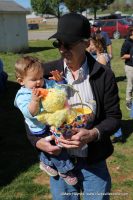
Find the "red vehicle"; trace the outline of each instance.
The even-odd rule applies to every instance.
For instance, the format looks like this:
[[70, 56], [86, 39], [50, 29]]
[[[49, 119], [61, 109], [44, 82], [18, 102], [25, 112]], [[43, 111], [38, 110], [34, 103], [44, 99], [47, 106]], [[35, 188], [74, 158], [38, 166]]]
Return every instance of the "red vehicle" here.
[[[103, 20], [98, 20], [99, 25], [100, 24], [102, 31], [104, 31], [108, 33], [109, 37], [114, 39], [125, 38], [127, 36], [128, 32], [128, 30], [130, 26], [129, 22], [125, 19], [107, 19]], [[93, 26], [92, 28], [92, 33], [93, 31]]]

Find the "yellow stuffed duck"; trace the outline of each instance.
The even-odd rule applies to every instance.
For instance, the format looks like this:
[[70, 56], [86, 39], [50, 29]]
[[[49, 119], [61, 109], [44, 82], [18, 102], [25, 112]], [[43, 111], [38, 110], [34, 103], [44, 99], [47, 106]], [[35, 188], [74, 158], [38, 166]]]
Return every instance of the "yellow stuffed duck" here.
[[[60, 89], [55, 88], [47, 89], [40, 89], [39, 87], [39, 91], [42, 97], [42, 105], [44, 109], [44, 111], [38, 115], [37, 116], [38, 121], [43, 122], [41, 123], [47, 124], [51, 126], [60, 127], [64, 122], [68, 123], [69, 122], [67, 121], [71, 121], [76, 117], [76, 113], [72, 111], [70, 116], [70, 111], [66, 104], [67, 99], [65, 91], [64, 91]], [[69, 115], [69, 120], [68, 119], [68, 113]], [[71, 118], [72, 116], [72, 119], [70, 119]]]
[[51, 132], [53, 133], [60, 134], [64, 134], [67, 132], [68, 136], [70, 134], [72, 127], [84, 127], [86, 124], [88, 120], [88, 115], [89, 117], [92, 112], [92, 111], [89, 107], [84, 109], [82, 108], [73, 108], [70, 106], [68, 106], [67, 99], [67, 95], [65, 91], [59, 88], [52, 88], [46, 89], [38, 88], [39, 91], [42, 97], [42, 105], [44, 109], [44, 111], [37, 115], [37, 118], [40, 122], [51, 126]]

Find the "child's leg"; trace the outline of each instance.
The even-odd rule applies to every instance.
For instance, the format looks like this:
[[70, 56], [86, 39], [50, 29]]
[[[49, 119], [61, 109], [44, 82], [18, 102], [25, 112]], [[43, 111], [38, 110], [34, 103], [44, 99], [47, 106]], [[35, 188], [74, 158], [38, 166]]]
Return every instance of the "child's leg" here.
[[74, 166], [71, 160], [70, 159], [68, 154], [66, 150], [64, 149], [62, 149], [61, 153], [57, 156], [51, 156], [51, 160], [57, 169], [59, 174], [64, 180], [67, 184], [72, 185], [78, 184], [77, 183], [78, 181], [76, 176], [74, 175], [72, 171], [74, 168]]
[[58, 174], [58, 173], [50, 159], [49, 154], [42, 152], [41, 151], [40, 158], [40, 169], [46, 172], [48, 175], [53, 176], [57, 176]]
[[67, 173], [69, 171], [74, 169], [74, 165], [70, 159], [70, 158], [66, 150], [62, 148], [62, 150], [60, 154], [56, 156], [51, 155], [50, 157], [52, 162], [57, 169], [60, 173]]

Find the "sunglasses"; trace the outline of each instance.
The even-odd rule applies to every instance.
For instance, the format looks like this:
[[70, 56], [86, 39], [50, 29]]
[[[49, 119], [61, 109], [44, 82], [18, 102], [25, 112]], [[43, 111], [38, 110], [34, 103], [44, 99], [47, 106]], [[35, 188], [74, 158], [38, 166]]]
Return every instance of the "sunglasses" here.
[[56, 39], [53, 43], [53, 46], [56, 48], [61, 48], [62, 46], [66, 49], [69, 50], [73, 48], [75, 46], [83, 40], [76, 41], [78, 42], [71, 43], [67, 43], [57, 40]]

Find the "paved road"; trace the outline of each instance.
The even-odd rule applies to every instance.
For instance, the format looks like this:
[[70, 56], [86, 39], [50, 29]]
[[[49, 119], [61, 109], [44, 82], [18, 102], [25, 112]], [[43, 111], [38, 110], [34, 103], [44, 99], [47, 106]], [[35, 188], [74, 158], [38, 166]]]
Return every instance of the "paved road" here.
[[28, 31], [28, 40], [43, 40], [47, 39], [57, 31], [55, 30], [50, 31], [52, 30], [49, 31], [36, 31], [32, 30], [34, 31]]

